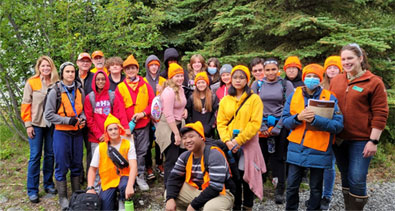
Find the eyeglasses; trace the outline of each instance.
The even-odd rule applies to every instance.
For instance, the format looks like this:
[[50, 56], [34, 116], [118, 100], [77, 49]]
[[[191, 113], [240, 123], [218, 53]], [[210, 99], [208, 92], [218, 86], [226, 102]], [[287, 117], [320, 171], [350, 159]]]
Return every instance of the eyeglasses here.
[[253, 69], [252, 72], [254, 73], [259, 72], [263, 72], [263, 69]]

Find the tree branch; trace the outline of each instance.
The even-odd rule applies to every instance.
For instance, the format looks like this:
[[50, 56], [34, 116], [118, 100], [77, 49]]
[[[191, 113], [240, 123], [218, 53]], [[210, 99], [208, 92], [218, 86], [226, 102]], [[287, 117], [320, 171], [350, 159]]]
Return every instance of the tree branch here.
[[16, 126], [13, 120], [11, 121], [12, 125], [10, 125], [5, 116], [3, 112], [4, 112], [1, 106], [0, 108], [0, 116], [1, 118], [7, 126], [7, 127], [16, 132], [16, 133], [22, 140], [27, 141], [28, 141], [26, 134], [23, 134]]

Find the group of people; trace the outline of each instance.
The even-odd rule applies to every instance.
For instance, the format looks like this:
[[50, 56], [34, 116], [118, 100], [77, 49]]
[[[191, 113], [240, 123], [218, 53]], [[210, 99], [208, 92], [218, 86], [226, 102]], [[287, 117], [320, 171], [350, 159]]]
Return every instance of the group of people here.
[[[146, 77], [139, 76], [140, 66], [132, 54], [124, 60], [119, 57], [105, 58], [102, 51], [79, 54], [75, 65], [71, 62], [62, 63], [59, 68], [59, 75], [52, 59], [42, 55], [37, 61], [35, 68], [36, 74], [27, 80], [24, 91], [21, 113], [29, 137], [30, 153], [27, 180], [28, 199], [34, 203], [39, 202], [39, 182], [41, 154], [44, 147], [43, 182], [45, 191], [52, 194], [59, 194], [59, 202], [62, 209], [68, 207], [67, 182], [66, 176], [69, 170], [72, 192], [80, 189], [81, 179], [85, 175], [82, 162], [84, 145], [87, 153], [87, 193], [99, 194], [103, 210], [123, 209], [124, 201], [134, 196], [136, 185], [141, 191], [150, 190], [147, 180], [155, 178], [154, 170], [164, 178], [166, 210], [252, 210], [255, 196], [263, 200], [263, 183], [271, 177], [275, 190], [274, 200], [278, 204], [286, 203], [286, 210], [297, 210], [299, 205], [299, 189], [302, 179], [309, 169], [310, 199], [305, 202], [308, 210], [328, 209], [335, 180], [335, 161], [341, 174], [345, 210], [362, 210], [368, 199], [366, 188], [366, 178], [371, 157], [376, 153], [381, 133], [386, 125], [388, 110], [386, 91], [382, 80], [371, 72], [365, 51], [354, 42], [343, 47], [339, 56], [329, 56], [323, 66], [315, 63], [304, 66], [296, 56], [287, 57], [283, 66], [285, 77], [280, 77], [280, 61], [273, 59], [254, 58], [249, 66], [225, 64], [221, 66], [217, 58], [204, 59], [200, 54], [193, 55], [185, 69], [180, 65], [178, 51], [173, 48], [165, 49], [163, 64], [156, 55], [150, 55], [145, 61]], [[319, 116], [309, 103], [315, 100], [332, 106], [329, 116]], [[152, 118], [152, 107], [155, 103], [160, 105], [161, 118]], [[155, 144], [155, 169], [150, 151]], [[123, 161], [121, 166], [113, 157], [114, 152]], [[54, 173], [56, 188], [53, 180]]]

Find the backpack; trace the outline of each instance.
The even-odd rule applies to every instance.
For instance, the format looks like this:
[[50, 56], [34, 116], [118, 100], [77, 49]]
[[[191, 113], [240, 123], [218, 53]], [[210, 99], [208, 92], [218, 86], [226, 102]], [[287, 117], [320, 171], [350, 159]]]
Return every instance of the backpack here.
[[[94, 111], [96, 106], [96, 102], [95, 95], [94, 91], [92, 91], [88, 94], [90, 102], [92, 106], [92, 110]], [[113, 110], [113, 106], [115, 97], [115, 93], [113, 91], [109, 90], [108, 91], [109, 99], [111, 106], [111, 110]]]
[[72, 195], [70, 199], [68, 211], [73, 211], [82, 210], [80, 211], [87, 210], [101, 210], [101, 202], [99, 197], [98, 194], [86, 193], [85, 191], [81, 190], [76, 190]]
[[162, 104], [160, 99], [160, 95], [158, 95], [152, 100], [151, 109], [151, 118], [152, 118], [154, 122], [159, 122], [162, 114]]

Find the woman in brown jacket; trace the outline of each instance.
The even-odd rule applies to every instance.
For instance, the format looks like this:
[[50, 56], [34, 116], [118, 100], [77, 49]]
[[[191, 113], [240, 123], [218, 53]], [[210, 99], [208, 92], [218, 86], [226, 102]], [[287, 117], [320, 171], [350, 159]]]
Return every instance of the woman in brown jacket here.
[[385, 87], [380, 77], [375, 75], [369, 71], [369, 67], [365, 51], [357, 44], [353, 43], [343, 47], [341, 51], [341, 57], [343, 69], [346, 74], [340, 74], [330, 81], [330, 89], [337, 96], [340, 108], [344, 116], [344, 129], [338, 136], [341, 140], [336, 143], [334, 150], [338, 167], [341, 173], [343, 193], [346, 210], [362, 210], [368, 199], [366, 191], [366, 178], [370, 161], [372, 157], [376, 154], [378, 141], [383, 130], [384, 130], [388, 116], [388, 108], [387, 97]]

